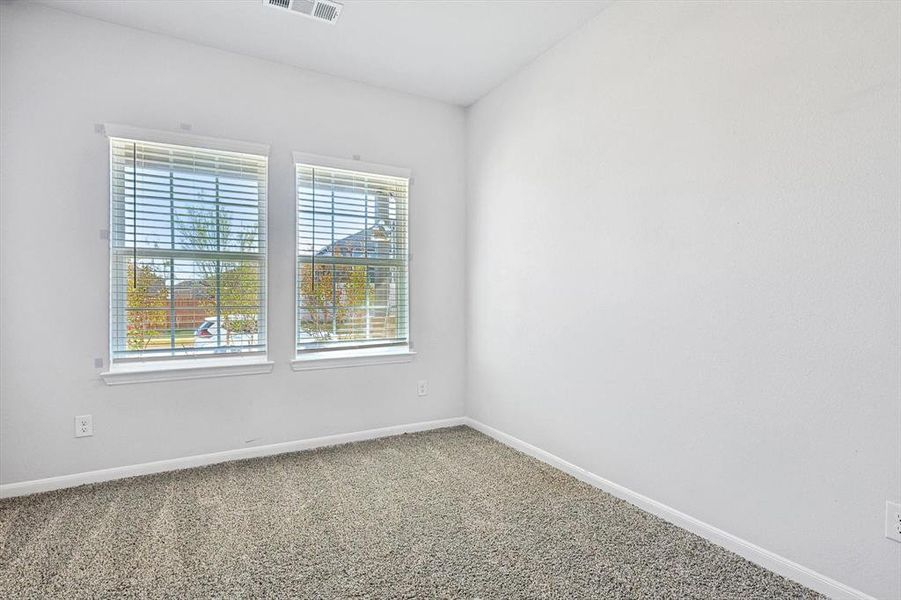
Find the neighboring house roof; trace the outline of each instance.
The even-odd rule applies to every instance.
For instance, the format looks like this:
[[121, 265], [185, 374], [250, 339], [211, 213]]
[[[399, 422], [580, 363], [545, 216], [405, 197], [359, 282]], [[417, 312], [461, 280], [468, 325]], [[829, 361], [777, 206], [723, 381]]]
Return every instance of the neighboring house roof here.
[[174, 295], [176, 300], [200, 300], [207, 299], [211, 297], [209, 286], [204, 281], [198, 280], [188, 280], [177, 283], [174, 287]]
[[316, 256], [338, 256], [361, 257], [365, 255], [367, 248], [370, 254], [388, 254], [389, 233], [383, 225], [374, 225], [335, 241], [318, 251]]

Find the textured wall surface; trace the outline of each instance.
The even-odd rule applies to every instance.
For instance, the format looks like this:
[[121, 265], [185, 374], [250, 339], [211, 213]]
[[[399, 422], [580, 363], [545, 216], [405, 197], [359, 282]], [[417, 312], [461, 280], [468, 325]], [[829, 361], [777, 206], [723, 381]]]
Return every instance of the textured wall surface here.
[[901, 597], [901, 545], [883, 538], [884, 502], [901, 496], [899, 309], [901, 266], [899, 254], [901, 7], [898, 3], [640, 3], [617, 3], [470, 109], [468, 120], [468, 415], [665, 504], [879, 598]]
[[[460, 108], [294, 69], [23, 3], [3, 4], [0, 80], [2, 268], [0, 352], [0, 473], [3, 483], [462, 415], [464, 262], [460, 243], [464, 236], [463, 112]], [[190, 123], [195, 134], [270, 144], [269, 356], [276, 363], [272, 374], [108, 387], [98, 377], [92, 358], [106, 357], [108, 344], [108, 249], [98, 232], [108, 226], [108, 142], [93, 126], [106, 122], [177, 131], [180, 123]], [[294, 356], [294, 150], [412, 168], [416, 182], [411, 190], [412, 334], [418, 355], [412, 363], [293, 373], [288, 363]], [[95, 433], [92, 438], [73, 439], [73, 416], [92, 413]], [[430, 380], [430, 394], [422, 399], [416, 395], [416, 380]]]

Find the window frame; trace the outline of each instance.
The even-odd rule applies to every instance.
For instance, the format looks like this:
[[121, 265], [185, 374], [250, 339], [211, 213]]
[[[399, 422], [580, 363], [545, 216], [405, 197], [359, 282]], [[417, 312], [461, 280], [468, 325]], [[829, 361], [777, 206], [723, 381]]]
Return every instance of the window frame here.
[[[109, 187], [108, 192], [109, 227], [107, 263], [109, 287], [107, 312], [108, 330], [108, 371], [99, 374], [108, 385], [247, 374], [270, 373], [274, 364], [269, 358], [269, 315], [270, 309], [269, 286], [270, 263], [269, 236], [269, 145], [189, 134], [141, 128], [126, 125], [104, 124], [104, 140], [108, 146], [107, 163]], [[224, 356], [220, 354], [202, 355], [190, 354], [160, 358], [150, 357], [115, 360], [114, 322], [116, 309], [114, 295], [118, 281], [113, 272], [115, 252], [113, 234], [115, 230], [113, 203], [113, 179], [112, 156], [114, 139], [187, 147], [196, 149], [254, 155], [264, 158], [265, 166], [263, 177], [265, 184], [265, 197], [260, 215], [264, 245], [260, 264], [264, 271], [262, 291], [265, 297], [261, 303], [263, 327], [266, 335], [262, 351]]]
[[[388, 364], [407, 363], [413, 360], [416, 354], [414, 347], [412, 266], [413, 262], [412, 239], [412, 218], [413, 204], [412, 200], [413, 174], [410, 168], [362, 161], [356, 158], [348, 159], [298, 151], [294, 151], [292, 164], [294, 177], [294, 289], [294, 328], [293, 332], [294, 356], [291, 365], [294, 371]], [[297, 165], [347, 171], [370, 175], [407, 179], [406, 218], [406, 296], [407, 326], [406, 345], [363, 347], [347, 349], [329, 349], [300, 351], [297, 347], [297, 337], [300, 324], [298, 320], [298, 245], [299, 207], [297, 181]]]

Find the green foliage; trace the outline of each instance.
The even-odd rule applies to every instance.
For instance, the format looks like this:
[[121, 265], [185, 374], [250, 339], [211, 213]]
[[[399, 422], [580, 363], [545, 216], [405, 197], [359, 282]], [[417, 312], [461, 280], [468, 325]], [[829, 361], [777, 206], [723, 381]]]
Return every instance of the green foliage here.
[[[257, 312], [260, 301], [260, 292], [261, 280], [258, 266], [254, 263], [244, 262], [233, 264], [223, 264], [219, 280], [221, 290], [220, 295], [220, 303], [224, 308], [222, 318], [223, 324], [229, 335], [236, 333], [249, 334], [258, 334], [258, 317]], [[245, 314], [248, 310], [252, 310], [252, 314]]]
[[300, 266], [299, 279], [303, 310], [303, 317], [301, 323], [302, 329], [317, 340], [327, 340], [331, 338], [333, 322], [335, 315], [333, 303], [333, 276], [332, 267], [328, 265], [313, 265], [305, 263]]
[[345, 265], [337, 266], [317, 264], [315, 268], [309, 263], [300, 264], [299, 279], [303, 316], [300, 327], [309, 335], [320, 341], [339, 339], [359, 339], [364, 334], [367, 298], [372, 293], [372, 284], [368, 282], [367, 269], [362, 265]]
[[152, 339], [162, 334], [169, 327], [169, 313], [165, 310], [169, 305], [169, 292], [164, 279], [155, 273], [153, 265], [147, 264], [139, 265], [135, 275], [135, 265], [131, 260], [128, 264], [127, 297], [128, 314], [126, 339], [128, 350], [145, 350]]
[[366, 266], [350, 266], [345, 272], [345, 282], [342, 288], [343, 292], [342, 300], [344, 301], [345, 321], [339, 329], [339, 337], [351, 339], [358, 339], [364, 336], [366, 332], [366, 304], [371, 291], [371, 283], [369, 285]]
[[[261, 299], [261, 275], [259, 265], [253, 262], [241, 262], [210, 260], [201, 260], [196, 263], [205, 285], [213, 293], [198, 304], [213, 313], [217, 307], [215, 293], [217, 282], [220, 291], [218, 305], [223, 308], [222, 324], [229, 337], [233, 334], [257, 334], [259, 329], [259, 307]], [[242, 233], [233, 232], [230, 220], [223, 216], [218, 217], [213, 209], [189, 209], [187, 217], [178, 224], [179, 233], [185, 246], [193, 249], [212, 252], [221, 248], [229, 251], [240, 250], [250, 251], [257, 240], [252, 233], [246, 231]]]

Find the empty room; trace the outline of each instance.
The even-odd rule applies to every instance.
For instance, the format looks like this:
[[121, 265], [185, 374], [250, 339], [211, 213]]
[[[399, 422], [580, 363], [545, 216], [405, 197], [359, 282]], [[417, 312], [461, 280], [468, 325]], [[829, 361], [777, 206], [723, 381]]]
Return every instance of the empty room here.
[[0, 0], [0, 599], [707, 599], [901, 600], [901, 2], [891, 0], [773, 1], [540, 0]]

